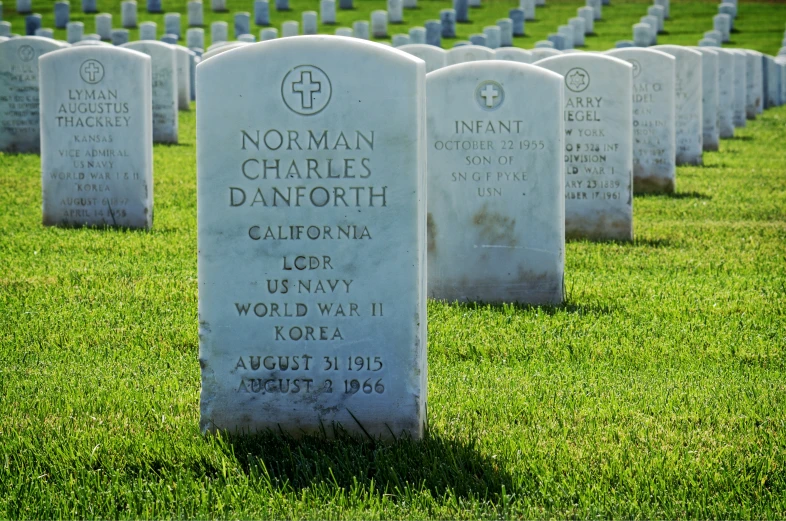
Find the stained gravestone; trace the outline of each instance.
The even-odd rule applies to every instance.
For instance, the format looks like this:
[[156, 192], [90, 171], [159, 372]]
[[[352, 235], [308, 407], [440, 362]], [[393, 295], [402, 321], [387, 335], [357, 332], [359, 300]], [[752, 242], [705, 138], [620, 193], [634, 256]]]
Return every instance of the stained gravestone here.
[[512, 48], [497, 49], [494, 53], [494, 59], [501, 60], [512, 61], [531, 64], [535, 61], [534, 57], [531, 52], [523, 49], [510, 47]]
[[557, 56], [538, 61], [537, 65], [564, 76], [565, 100], [564, 120], [565, 126], [565, 237], [595, 240], [633, 240], [632, 203], [633, 166], [632, 125], [632, 66], [623, 60], [600, 54], [581, 53]]
[[674, 193], [676, 186], [675, 73], [676, 61], [674, 57], [666, 53], [650, 49], [628, 48], [608, 51], [607, 54], [626, 61], [632, 65], [633, 89], [632, 107], [633, 121], [633, 173], [635, 193]]
[[121, 24], [123, 28], [137, 28], [137, 12], [138, 14], [137, 3], [135, 0], [126, 0], [121, 3]]
[[673, 45], [662, 45], [654, 48], [676, 57], [675, 80], [676, 138], [677, 148], [676, 159], [677, 165], [701, 165], [703, 160], [703, 116], [702, 97], [703, 93], [702, 76], [702, 55], [698, 51], [684, 47]]
[[157, 143], [178, 143], [178, 87], [177, 64], [175, 49], [173, 45], [155, 41], [146, 40], [132, 42], [125, 44], [120, 48], [126, 48], [141, 52], [151, 57], [152, 69], [152, 83], [153, 141]]
[[40, 149], [39, 98], [39, 73], [38, 58], [47, 53], [61, 49], [69, 44], [48, 38], [33, 36], [26, 36], [0, 41], [0, 152], [38, 153]]
[[562, 77], [538, 67], [512, 62], [485, 61], [459, 65], [429, 74], [427, 78], [428, 124], [428, 293], [430, 297], [452, 301], [518, 302], [533, 304], [560, 304], [563, 299], [565, 220], [564, 178], [564, 139]]
[[718, 56], [718, 129], [720, 138], [725, 139], [734, 137], [734, 112], [735, 84], [734, 53], [727, 49], [715, 48], [714, 50]]
[[[387, 438], [423, 435], [426, 397], [426, 315], [425, 67], [422, 61], [391, 47], [348, 38], [301, 36], [252, 45], [209, 59], [198, 66], [197, 121], [200, 364], [202, 369], [201, 424], [203, 431], [227, 430], [246, 434], [269, 429], [297, 434], [335, 431], [330, 427], [338, 423], [351, 432]], [[346, 63], [353, 63], [353, 74], [347, 74]]]
[[762, 62], [760, 52], [746, 49], [746, 70], [747, 82], [746, 91], [747, 95], [746, 100], [746, 115], [747, 119], [751, 120], [755, 119], [762, 104], [762, 72], [761, 68]]
[[190, 63], [191, 59], [188, 48], [176, 44], [174, 47], [176, 58], [177, 89], [178, 95], [178, 110], [182, 111], [186, 111], [190, 110], [191, 92], [190, 69]]
[[153, 185], [151, 64], [149, 57], [137, 52], [110, 46], [72, 47], [47, 54], [40, 59], [41, 152], [43, 224], [61, 226], [111, 226], [149, 229], [153, 221]]
[[494, 52], [490, 49], [475, 45], [470, 45], [451, 49], [447, 51], [446, 55], [447, 65], [452, 65], [460, 63], [483, 60], [494, 60]]
[[399, 50], [406, 52], [423, 60], [426, 64], [426, 72], [429, 73], [444, 67], [447, 65], [447, 51], [432, 45], [424, 44], [407, 44], [399, 47]]
[[718, 53], [707, 47], [698, 47], [694, 49], [698, 51], [702, 54], [702, 125], [703, 131], [702, 142], [703, 150], [708, 151], [717, 151], [719, 147], [718, 110]]
[[734, 61], [734, 93], [733, 116], [734, 126], [737, 128], [742, 128], [746, 126], [747, 119], [746, 114], [747, 90], [747, 55], [744, 50], [738, 49], [728, 49], [732, 52]]

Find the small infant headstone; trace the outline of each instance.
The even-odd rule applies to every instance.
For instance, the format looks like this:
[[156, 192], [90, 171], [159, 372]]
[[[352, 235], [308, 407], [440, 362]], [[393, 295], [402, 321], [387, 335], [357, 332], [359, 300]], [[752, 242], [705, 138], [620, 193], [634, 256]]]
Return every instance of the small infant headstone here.
[[150, 58], [140, 53], [111, 46], [74, 47], [44, 55], [40, 61], [41, 99], [41, 155], [43, 224], [58, 226], [106, 226], [149, 229], [153, 222], [153, 183], [151, 67]]
[[535, 64], [564, 76], [565, 94], [564, 121], [565, 139], [565, 197], [566, 237], [595, 240], [633, 240], [632, 191], [633, 150], [632, 145], [632, 66], [623, 60], [605, 55], [590, 53], [578, 53], [547, 58]]

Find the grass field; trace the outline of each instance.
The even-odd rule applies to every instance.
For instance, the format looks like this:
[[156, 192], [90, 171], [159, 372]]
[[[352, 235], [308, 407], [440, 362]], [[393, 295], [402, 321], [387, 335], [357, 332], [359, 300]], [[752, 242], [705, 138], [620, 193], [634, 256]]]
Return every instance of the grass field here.
[[[684, 518], [783, 519], [786, 511], [786, 107], [769, 110], [705, 157], [705, 166], [678, 168], [678, 194], [634, 198], [635, 243], [570, 242], [566, 252], [567, 303], [558, 307], [491, 306], [429, 302], [429, 429], [425, 442], [384, 445], [349, 438], [296, 440], [270, 435], [243, 439], [199, 434], [199, 376], [197, 322], [195, 156], [194, 112], [180, 114], [181, 145], [155, 147], [155, 224], [152, 232], [42, 228], [39, 156], [0, 154], [0, 519], [99, 518]], [[786, 4], [743, 3], [735, 43], [773, 54], [781, 41]], [[711, 24], [715, 2], [675, 2], [664, 43], [694, 43]], [[644, 1], [610, 6], [589, 47], [599, 49], [628, 36], [630, 25], [646, 12]], [[550, 0], [523, 46], [542, 38], [575, 12], [579, 2]], [[490, 2], [472, 15], [482, 26], [502, 16], [510, 2]], [[420, 1], [421, 9], [407, 14], [414, 22], [431, 18], [448, 2]], [[346, 21], [364, 17], [381, 2], [355, 0], [358, 7]], [[49, 2], [35, 1], [36, 9], [50, 19]], [[314, 7], [310, 1], [292, 0], [294, 8]], [[5, 19], [17, 21], [7, 0]], [[233, 11], [251, 2], [228, 1]]]

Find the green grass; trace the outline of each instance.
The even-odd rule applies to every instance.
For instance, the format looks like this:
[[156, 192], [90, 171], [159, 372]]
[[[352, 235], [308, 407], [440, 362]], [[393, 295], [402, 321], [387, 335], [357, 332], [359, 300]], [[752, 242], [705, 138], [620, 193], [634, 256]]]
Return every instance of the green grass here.
[[[567, 518], [786, 518], [786, 259], [786, 106], [765, 113], [705, 157], [705, 167], [679, 167], [677, 195], [636, 197], [634, 244], [570, 242], [566, 254], [567, 303], [554, 308], [429, 303], [429, 430], [425, 442], [382, 445], [347, 438], [294, 440], [275, 436], [232, 438], [200, 435], [198, 402], [195, 159], [194, 113], [180, 113], [181, 145], [155, 147], [155, 224], [152, 232], [42, 228], [39, 156], [0, 154], [0, 518]], [[784, 5], [743, 3], [737, 44], [772, 53], [781, 40]], [[715, 3], [675, 3], [672, 33], [660, 41], [692, 43], [702, 34]], [[591, 46], [627, 37], [627, 28], [645, 10], [643, 2], [610, 6]], [[534, 28], [551, 32], [578, 3], [550, 1]], [[444, 3], [422, 1], [417, 14], [429, 19]], [[491, 22], [498, 2], [472, 13], [479, 23], [487, 11]], [[362, 16], [379, 3], [357, 2]], [[696, 29], [681, 19], [694, 18]]]

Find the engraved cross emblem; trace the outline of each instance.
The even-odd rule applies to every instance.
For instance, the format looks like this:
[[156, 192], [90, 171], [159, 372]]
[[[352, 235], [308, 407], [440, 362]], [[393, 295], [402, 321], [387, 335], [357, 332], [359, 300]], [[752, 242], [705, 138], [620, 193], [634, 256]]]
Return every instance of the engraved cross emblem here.
[[490, 108], [494, 106], [494, 99], [499, 96], [499, 92], [491, 84], [487, 84], [480, 94], [485, 100], [486, 106]]
[[321, 82], [317, 81], [312, 81], [312, 76], [310, 71], [302, 71], [300, 77], [300, 81], [292, 83], [292, 91], [301, 95], [301, 104], [304, 109], [311, 109], [312, 107], [313, 94], [321, 91]]
[[102, 71], [98, 68], [96, 64], [91, 62], [85, 67], [84, 71], [88, 76], [90, 82], [96, 82], [96, 75]]

